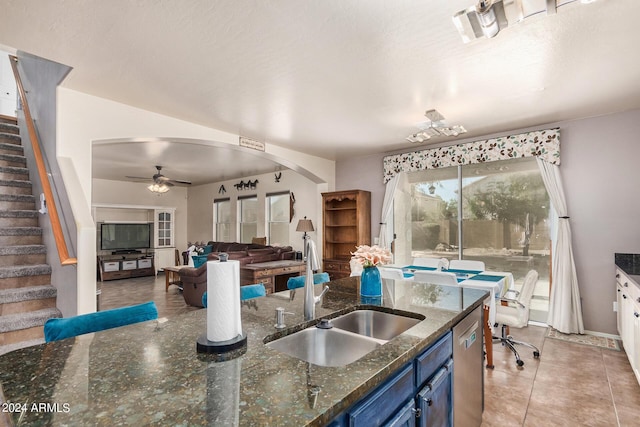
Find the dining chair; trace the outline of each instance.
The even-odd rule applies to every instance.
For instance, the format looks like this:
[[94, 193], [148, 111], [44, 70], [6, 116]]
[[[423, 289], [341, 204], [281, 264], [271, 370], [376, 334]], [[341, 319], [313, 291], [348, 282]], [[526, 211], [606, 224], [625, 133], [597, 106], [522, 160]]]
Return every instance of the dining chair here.
[[158, 315], [157, 308], [153, 300], [145, 303], [136, 305], [123, 307], [91, 313], [64, 318], [52, 318], [47, 320], [44, 325], [44, 330], [45, 342], [55, 341], [77, 336], [145, 321], [157, 319]]
[[[291, 290], [304, 287], [306, 276], [302, 274], [301, 276], [291, 277], [287, 280], [287, 289]], [[329, 273], [323, 272], [321, 273], [317, 273], [313, 274], [313, 279], [314, 285], [325, 283], [330, 281]]]
[[415, 257], [412, 261], [412, 265], [416, 266], [438, 268], [440, 264], [441, 260], [440, 258], [422, 257]]
[[380, 274], [381, 278], [385, 279], [406, 280], [403, 273], [402, 269], [397, 268], [383, 267], [377, 267], [380, 272]]
[[428, 271], [418, 270], [414, 272], [414, 282], [424, 282], [432, 284], [454, 286], [459, 286], [455, 273], [444, 272], [438, 271]]
[[538, 273], [534, 270], [530, 270], [525, 277], [522, 288], [519, 292], [512, 290], [508, 291], [507, 295], [512, 294], [515, 298], [502, 297], [501, 302], [506, 302], [506, 305], [498, 304], [496, 308], [496, 324], [501, 325], [502, 334], [498, 337], [494, 335], [493, 339], [500, 342], [512, 351], [516, 359], [516, 363], [518, 367], [522, 367], [524, 363], [521, 359], [514, 345], [521, 345], [533, 349], [533, 354], [534, 358], [539, 358], [540, 352], [538, 348], [534, 345], [526, 342], [515, 340], [509, 333], [509, 327], [520, 328], [527, 327], [529, 319], [530, 305], [537, 280], [538, 280]]
[[485, 271], [485, 264], [483, 261], [471, 260], [449, 260], [449, 269], [468, 270], [481, 271]]

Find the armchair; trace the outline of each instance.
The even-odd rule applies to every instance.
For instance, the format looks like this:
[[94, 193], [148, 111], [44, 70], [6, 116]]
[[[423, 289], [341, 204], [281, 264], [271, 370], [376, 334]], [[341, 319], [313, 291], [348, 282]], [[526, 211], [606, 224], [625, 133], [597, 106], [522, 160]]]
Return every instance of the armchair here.
[[507, 305], [497, 305], [496, 312], [496, 324], [502, 325], [501, 329], [502, 333], [500, 337], [493, 336], [493, 339], [500, 342], [512, 351], [516, 359], [516, 363], [518, 367], [522, 367], [524, 363], [521, 359], [514, 345], [522, 345], [533, 349], [533, 355], [536, 359], [540, 357], [540, 352], [538, 348], [532, 344], [526, 342], [515, 340], [508, 332], [508, 327], [521, 328], [526, 327], [528, 323], [529, 317], [530, 304], [538, 277], [538, 273], [534, 270], [530, 270], [525, 277], [523, 286], [520, 292], [511, 290], [506, 294], [514, 294], [516, 298], [507, 298], [503, 297], [500, 301], [504, 301]]

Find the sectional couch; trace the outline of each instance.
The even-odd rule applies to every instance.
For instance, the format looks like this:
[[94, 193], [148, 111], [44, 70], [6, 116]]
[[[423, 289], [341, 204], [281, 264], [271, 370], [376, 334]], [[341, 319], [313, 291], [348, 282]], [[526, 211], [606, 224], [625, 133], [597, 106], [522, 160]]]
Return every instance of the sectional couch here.
[[[206, 253], [206, 260], [217, 260], [219, 253], [223, 252], [229, 255], [229, 260], [239, 260], [241, 268], [249, 264], [280, 260], [290, 260], [295, 258], [295, 252], [291, 246], [279, 247], [266, 245], [242, 243], [230, 242], [216, 242], [210, 241], [203, 248]], [[179, 273], [183, 288], [183, 295], [186, 303], [193, 306], [202, 307], [202, 295], [206, 290], [207, 285], [206, 262], [198, 267], [185, 267], [181, 268]], [[188, 254], [182, 253], [185, 260], [185, 265], [188, 264]]]

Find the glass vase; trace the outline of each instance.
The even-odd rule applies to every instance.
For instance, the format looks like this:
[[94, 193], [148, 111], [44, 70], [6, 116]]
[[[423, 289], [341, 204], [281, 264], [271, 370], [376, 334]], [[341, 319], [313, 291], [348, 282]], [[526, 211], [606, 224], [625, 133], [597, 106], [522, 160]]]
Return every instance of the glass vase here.
[[380, 273], [376, 266], [372, 267], [365, 267], [361, 273], [360, 288], [360, 295], [367, 297], [377, 297], [382, 296], [382, 286]]

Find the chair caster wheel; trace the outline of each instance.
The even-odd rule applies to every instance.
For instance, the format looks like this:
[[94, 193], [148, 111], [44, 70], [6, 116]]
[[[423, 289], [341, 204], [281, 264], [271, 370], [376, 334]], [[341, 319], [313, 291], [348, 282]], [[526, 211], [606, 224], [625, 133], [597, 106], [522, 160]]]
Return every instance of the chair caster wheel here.
[[538, 351], [534, 351], [533, 354], [534, 358], [538, 359], [540, 357], [540, 353]]
[[521, 360], [517, 360], [516, 362], [518, 367], [522, 367], [524, 364], [525, 363]]

